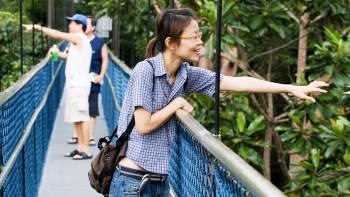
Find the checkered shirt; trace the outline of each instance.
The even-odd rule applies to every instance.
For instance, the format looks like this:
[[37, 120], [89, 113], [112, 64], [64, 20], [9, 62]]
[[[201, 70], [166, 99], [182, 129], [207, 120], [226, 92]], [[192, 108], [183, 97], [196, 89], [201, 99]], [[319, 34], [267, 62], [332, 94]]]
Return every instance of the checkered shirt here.
[[[172, 86], [166, 71], [162, 54], [161, 52], [156, 56], [149, 59], [152, 63], [154, 68], [146, 61], [139, 62], [135, 67], [129, 81], [123, 102], [118, 124], [118, 137], [125, 131], [127, 126], [133, 115], [136, 106], [141, 106], [146, 110], [152, 114], [162, 109], [177, 97], [184, 97], [191, 93], [198, 92], [213, 97], [215, 92], [215, 73], [211, 71], [197, 67], [192, 67], [185, 61], [179, 68], [174, 86]], [[134, 128], [129, 138], [126, 156], [131, 160], [148, 171], [161, 174], [169, 174], [169, 162], [171, 142], [176, 132], [176, 119], [174, 115], [163, 125], [149, 134], [144, 136], [139, 135], [138, 131]], [[222, 81], [224, 75], [220, 75], [220, 81]]]

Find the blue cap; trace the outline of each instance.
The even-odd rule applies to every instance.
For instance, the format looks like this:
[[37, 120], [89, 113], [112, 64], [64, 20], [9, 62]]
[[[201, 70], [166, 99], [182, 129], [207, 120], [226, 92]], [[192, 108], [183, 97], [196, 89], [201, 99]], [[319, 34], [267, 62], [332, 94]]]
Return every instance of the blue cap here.
[[69, 22], [73, 20], [74, 21], [78, 21], [82, 23], [87, 27], [87, 19], [85, 15], [80, 14], [76, 14], [72, 17], [66, 17], [66, 21]]

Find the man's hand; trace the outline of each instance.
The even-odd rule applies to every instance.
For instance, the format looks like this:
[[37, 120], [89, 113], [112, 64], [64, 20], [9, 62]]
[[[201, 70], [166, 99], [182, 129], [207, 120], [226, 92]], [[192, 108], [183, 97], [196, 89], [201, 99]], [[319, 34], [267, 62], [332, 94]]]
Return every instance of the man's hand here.
[[94, 83], [97, 84], [102, 84], [103, 80], [103, 76], [102, 75], [98, 75], [95, 79]]
[[33, 24], [21, 24], [23, 25], [21, 26], [26, 28], [26, 32], [29, 32], [33, 30], [33, 29], [37, 29], [41, 27], [38, 25], [34, 25], [33, 27]]

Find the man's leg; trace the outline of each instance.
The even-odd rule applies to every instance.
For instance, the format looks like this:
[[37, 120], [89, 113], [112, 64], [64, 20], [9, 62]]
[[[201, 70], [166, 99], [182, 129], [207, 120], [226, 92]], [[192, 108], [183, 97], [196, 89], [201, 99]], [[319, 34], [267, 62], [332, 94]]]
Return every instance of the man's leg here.
[[68, 140], [68, 144], [77, 144], [78, 143], [78, 139], [76, 129], [75, 130], [73, 136]]
[[[90, 125], [89, 121], [82, 121], [84, 122], [80, 122], [81, 126], [76, 128], [80, 130], [76, 130], [77, 132], [78, 138], [78, 142], [79, 146], [81, 143], [82, 148], [80, 154], [75, 155], [73, 158], [74, 159], [79, 160], [84, 159], [88, 159], [92, 158], [92, 155], [89, 148], [90, 130]], [[83, 137], [80, 137], [81, 136]]]
[[68, 157], [73, 157], [78, 154], [82, 152], [80, 151], [83, 151], [84, 145], [83, 147], [83, 142], [82, 137], [83, 139], [82, 130], [82, 122], [74, 122], [73, 125], [77, 138], [77, 149], [69, 153], [67, 153], [63, 156]]
[[78, 141], [77, 139], [78, 143], [77, 149], [79, 152], [83, 151], [83, 136], [82, 130], [83, 122], [77, 122], [73, 123], [74, 125], [75, 131], [77, 135]]
[[96, 117], [90, 117], [90, 134], [89, 141], [89, 145], [95, 145], [96, 143], [94, 140], [94, 139], [93, 135], [96, 123]]
[[96, 117], [99, 116], [98, 99], [99, 93], [94, 91], [91, 91], [89, 97], [89, 106], [90, 124], [90, 137], [89, 142], [90, 146], [94, 146], [96, 143], [93, 136], [96, 123]]

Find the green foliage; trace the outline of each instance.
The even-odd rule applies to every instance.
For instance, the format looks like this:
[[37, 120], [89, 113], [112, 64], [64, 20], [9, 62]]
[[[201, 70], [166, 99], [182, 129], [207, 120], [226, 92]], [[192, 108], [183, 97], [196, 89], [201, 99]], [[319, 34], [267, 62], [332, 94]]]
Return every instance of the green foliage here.
[[[294, 164], [304, 169], [291, 171], [298, 176], [286, 186], [300, 196], [319, 196], [322, 194], [326, 194], [330, 196], [345, 196], [344, 192], [350, 188], [349, 182], [350, 178], [350, 174], [348, 170], [350, 163], [350, 129], [349, 115], [346, 113], [349, 109], [349, 97], [345, 94], [346, 86], [350, 84], [349, 78], [350, 74], [348, 70], [350, 62], [349, 55], [349, 41], [345, 36], [349, 33], [348, 29], [342, 32], [336, 30], [331, 26], [324, 29], [325, 40], [320, 44], [315, 44], [315, 49], [313, 55], [309, 57], [311, 61], [306, 69], [308, 73], [312, 73], [308, 77], [310, 81], [315, 80], [321, 77], [332, 84], [329, 88], [327, 94], [317, 96], [317, 103], [300, 106], [296, 109], [295, 108], [289, 112], [290, 118], [296, 126], [292, 127], [280, 126], [276, 127], [277, 131], [282, 132], [281, 139], [287, 150], [303, 155], [309, 154], [311, 159]], [[307, 127], [308, 123], [304, 121], [307, 116], [311, 122], [312, 127]]]
[[[19, 19], [19, 15], [8, 12], [4, 12], [0, 11], [0, 55], [1, 63], [0, 61], [1, 84], [1, 91], [12, 85], [14, 83], [21, 77], [21, 69], [20, 58], [21, 60], [20, 51], [20, 31], [24, 31], [20, 27]], [[24, 52], [23, 61], [23, 73], [26, 73], [33, 66], [32, 57], [37, 56], [35, 57], [41, 56], [39, 46], [36, 46], [33, 55], [32, 42], [32, 34], [23, 33], [23, 54]], [[36, 34], [35, 41], [36, 39], [36, 43], [40, 43], [40, 35]], [[24, 22], [28, 19], [23, 18]]]

